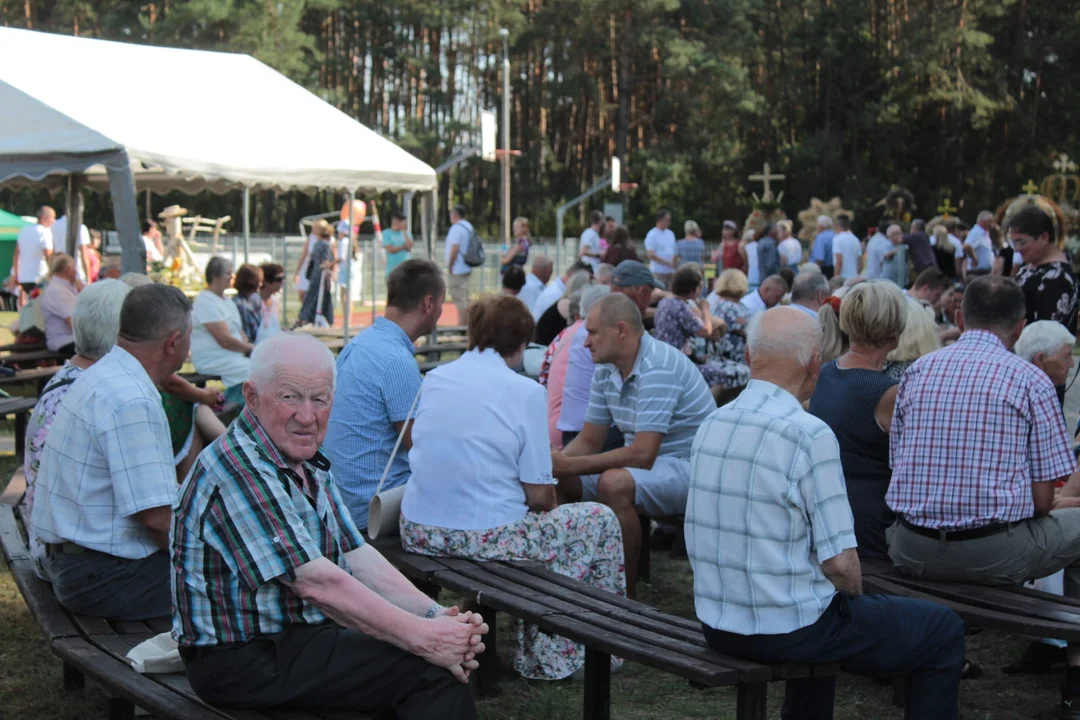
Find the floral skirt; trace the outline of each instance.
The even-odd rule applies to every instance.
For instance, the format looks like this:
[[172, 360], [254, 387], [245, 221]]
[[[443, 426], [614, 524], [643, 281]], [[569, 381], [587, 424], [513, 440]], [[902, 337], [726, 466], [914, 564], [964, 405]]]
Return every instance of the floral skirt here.
[[[551, 511], [540, 513], [530, 512], [520, 521], [488, 530], [463, 531], [417, 524], [401, 517], [400, 526], [403, 548], [407, 551], [430, 556], [459, 557], [477, 560], [531, 560], [543, 563], [552, 571], [622, 596], [626, 586], [621, 530], [614, 512], [606, 506], [595, 503], [577, 503], [560, 506]], [[511, 630], [514, 638], [514, 669], [527, 679], [554, 680], [567, 678], [584, 665], [584, 647], [565, 638], [544, 634], [536, 627], [514, 619]]]
[[702, 374], [708, 386], [720, 386], [726, 389], [746, 385], [750, 378], [750, 371], [748, 365], [727, 360], [710, 357], [706, 363], [697, 366]]

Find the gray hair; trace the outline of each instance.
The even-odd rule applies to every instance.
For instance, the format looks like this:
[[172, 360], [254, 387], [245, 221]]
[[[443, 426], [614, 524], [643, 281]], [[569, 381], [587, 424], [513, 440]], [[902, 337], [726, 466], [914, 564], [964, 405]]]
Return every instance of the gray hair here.
[[595, 282], [599, 283], [603, 280], [610, 282], [614, 275], [615, 267], [606, 263], [602, 263], [595, 268], [594, 277]]
[[150, 284], [153, 282], [149, 277], [144, 274], [135, 272], [127, 272], [120, 276], [119, 281], [125, 284], [132, 289], [145, 285]]
[[121, 308], [127, 295], [131, 292], [131, 288], [115, 279], [103, 279], [88, 286], [78, 295], [72, 316], [72, 324], [75, 344], [77, 353], [91, 360], [97, 360], [109, 353], [116, 343], [120, 325]]
[[232, 269], [233, 265], [232, 261], [219, 256], [214, 256], [208, 261], [205, 272], [205, 278], [208, 285], [213, 283], [213, 281], [225, 274]]
[[590, 285], [582, 291], [580, 299], [580, 317], [586, 317], [591, 309], [597, 302], [611, 293], [611, 288], [604, 285]]
[[151, 283], [131, 290], [124, 302], [120, 313], [119, 336], [130, 342], [141, 343], [163, 340], [172, 332], [188, 332], [191, 327], [191, 302], [179, 288], [170, 285]]
[[820, 227], [828, 229], [833, 227], [833, 221], [831, 217], [827, 215], [822, 215], [817, 218], [817, 225]]
[[634, 301], [624, 294], [620, 293], [611, 293], [604, 297], [599, 299], [594, 306], [598, 313], [598, 319], [603, 327], [614, 327], [620, 322], [626, 323], [628, 327], [639, 335], [644, 334], [644, 327], [642, 317], [639, 309]]
[[57, 275], [65, 271], [69, 267], [74, 265], [74, 259], [65, 253], [62, 252], [54, 254], [50, 260], [49, 265], [50, 275]]
[[994, 214], [988, 210], [984, 210], [979, 213], [977, 217], [977, 223], [983, 222], [987, 220], [994, 220]]
[[284, 332], [273, 336], [255, 346], [250, 358], [252, 370], [248, 380], [258, 391], [275, 385], [279, 366], [291, 363], [302, 364], [306, 371], [313, 374], [324, 369], [330, 369], [332, 380], [332, 389], [336, 388], [336, 363], [333, 355], [324, 343], [314, 336], [289, 332]]
[[1015, 345], [1014, 352], [1019, 356], [1031, 362], [1037, 354], [1051, 355], [1059, 351], [1064, 347], [1074, 347], [1076, 338], [1058, 321], [1040, 320], [1027, 325]]
[[[808, 366], [816, 352], [822, 352], [824, 335], [819, 324], [796, 308], [774, 308], [763, 312], [759, 312], [752, 317], [747, 329], [747, 346], [753, 356], [764, 356], [793, 358], [803, 367]], [[797, 313], [803, 317], [784, 328], [784, 333], [766, 333], [762, 321], [768, 314], [778, 312]]]
[[830, 288], [829, 281], [822, 273], [800, 272], [795, 279], [791, 291], [791, 299], [794, 304], [804, 300], [813, 299], [816, 294], [821, 293], [830, 294]]
[[591, 283], [591, 275], [587, 271], [581, 270], [574, 273], [566, 284], [566, 288], [563, 297], [568, 298]]

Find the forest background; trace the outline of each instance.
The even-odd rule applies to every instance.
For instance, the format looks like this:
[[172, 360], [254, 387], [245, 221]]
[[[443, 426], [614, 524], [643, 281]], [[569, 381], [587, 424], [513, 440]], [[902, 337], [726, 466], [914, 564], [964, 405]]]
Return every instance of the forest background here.
[[[501, 107], [501, 26], [509, 29], [512, 67], [511, 146], [522, 153], [512, 163], [512, 214], [528, 216], [535, 236], [554, 234], [554, 208], [588, 188], [609, 169], [611, 156], [623, 157], [623, 180], [639, 185], [622, 196], [598, 194], [592, 207], [622, 198], [634, 236], [645, 234], [658, 207], [671, 208], [678, 223], [691, 216], [714, 238], [725, 218], [743, 219], [751, 210], [750, 192], [762, 189], [746, 179], [766, 162], [784, 175], [782, 207], [793, 218], [814, 198], [841, 197], [862, 227], [879, 219], [874, 204], [895, 184], [908, 188], [916, 198], [915, 216], [932, 217], [946, 197], [968, 219], [1018, 193], [1025, 182], [1046, 177], [1059, 153], [1080, 153], [1080, 4], [1073, 0], [393, 0], [0, 0], [0, 25], [155, 45], [249, 53], [434, 166], [460, 148], [476, 143], [479, 110]], [[499, 220], [499, 165], [476, 159], [441, 178], [440, 207], [463, 202], [481, 231], [496, 232]], [[258, 107], [204, 107], [183, 77], [163, 77], [155, 88], [117, 85], [99, 99], [107, 105], [110, 93], [138, 93], [146, 97], [146, 123], [162, 112], [246, 113], [254, 124], [275, 112], [274, 97]], [[340, 206], [340, 197], [256, 193], [253, 229], [264, 232], [293, 232], [299, 216]], [[176, 202], [204, 215], [239, 214], [239, 193], [158, 198], [154, 206]], [[12, 209], [49, 199], [43, 190], [2, 190], [0, 205]], [[111, 227], [111, 212], [105, 198], [90, 197], [85, 218], [92, 227]], [[568, 218], [568, 231], [581, 226], [583, 214]]]

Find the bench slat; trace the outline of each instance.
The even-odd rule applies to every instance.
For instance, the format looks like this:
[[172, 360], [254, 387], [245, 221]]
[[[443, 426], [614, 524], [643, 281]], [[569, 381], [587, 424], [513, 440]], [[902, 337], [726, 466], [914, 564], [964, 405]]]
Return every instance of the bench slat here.
[[973, 583], [955, 583], [931, 581], [906, 577], [901, 574], [886, 578], [891, 582], [920, 591], [934, 594], [948, 599], [1002, 613], [1012, 613], [1021, 612], [1034, 618], [1075, 625], [1080, 631], [1080, 612], [1056, 602], [1059, 598], [1051, 595], [1052, 600], [1026, 597], [1024, 593], [1006, 592], [1000, 587], [978, 585]]
[[588, 612], [588, 608], [580, 604], [565, 600], [556, 596], [539, 592], [533, 592], [516, 583], [504, 580], [490, 573], [487, 567], [482, 567], [472, 566], [436, 574], [433, 578], [435, 582], [440, 583], [444, 573], [455, 574], [489, 586], [502, 592], [532, 604], [542, 605], [552, 612], [573, 616], [581, 613]]
[[113, 635], [117, 634], [107, 621], [101, 618], [73, 613], [70, 615], [76, 625], [83, 634], [91, 638], [96, 635]]
[[108, 657], [82, 638], [62, 638], [53, 642], [52, 649], [59, 657], [100, 682], [110, 691], [159, 717], [174, 720], [222, 720], [222, 715], [204, 706], [191, 702], [120, 663], [108, 661]]

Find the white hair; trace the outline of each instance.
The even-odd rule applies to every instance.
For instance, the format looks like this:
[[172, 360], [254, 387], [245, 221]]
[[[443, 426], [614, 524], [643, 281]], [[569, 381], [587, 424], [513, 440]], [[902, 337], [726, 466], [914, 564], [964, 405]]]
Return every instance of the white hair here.
[[[819, 324], [800, 310], [789, 308], [774, 308], [757, 314], [752, 317], [747, 329], [747, 345], [751, 355], [794, 358], [802, 367], [806, 367], [811, 361], [815, 353], [822, 351], [824, 335]], [[798, 320], [789, 324], [782, 333], [765, 333], [762, 320], [765, 316], [776, 312], [798, 313]]]
[[116, 279], [104, 279], [89, 285], [78, 294], [72, 317], [72, 325], [76, 350], [81, 355], [92, 360], [97, 360], [110, 352], [115, 345], [119, 329], [122, 304], [132, 288]]
[[594, 272], [594, 281], [599, 283], [602, 280], [606, 280], [610, 281], [614, 277], [615, 267], [606, 263], [602, 263], [597, 266]]
[[984, 210], [979, 213], [977, 217], [977, 224], [985, 221], [994, 219], [994, 214], [988, 210]]
[[597, 301], [610, 294], [611, 290], [609, 286], [601, 285], [590, 285], [582, 291], [580, 302], [580, 317], [585, 318]]
[[818, 217], [817, 222], [818, 226], [825, 228], [831, 228], [833, 225], [833, 221], [831, 217], [827, 215], [822, 215]]
[[1037, 354], [1052, 355], [1067, 346], [1071, 348], [1075, 343], [1075, 337], [1069, 333], [1065, 327], [1056, 321], [1042, 320], [1027, 325], [1015, 345], [1014, 352], [1019, 356], [1031, 362]]
[[146, 275], [141, 273], [131, 272], [127, 272], [120, 276], [119, 281], [133, 289], [154, 282]]
[[297, 333], [285, 332], [274, 336], [256, 345], [250, 357], [252, 370], [249, 379], [256, 389], [261, 390], [276, 383], [279, 366], [290, 364], [302, 365], [311, 375], [326, 369], [331, 370], [332, 382], [332, 389], [336, 387], [336, 362], [334, 356], [323, 342], [313, 336]]

